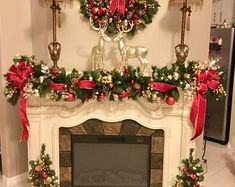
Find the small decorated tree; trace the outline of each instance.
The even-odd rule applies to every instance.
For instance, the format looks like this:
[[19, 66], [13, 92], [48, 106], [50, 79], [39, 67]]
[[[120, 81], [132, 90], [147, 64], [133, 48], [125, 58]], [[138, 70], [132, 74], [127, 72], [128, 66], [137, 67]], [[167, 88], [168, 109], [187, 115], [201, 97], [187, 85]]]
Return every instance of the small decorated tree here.
[[29, 182], [32, 186], [37, 187], [59, 187], [59, 185], [57, 181], [58, 177], [56, 177], [56, 173], [55, 172], [51, 167], [52, 162], [50, 158], [49, 154], [45, 154], [45, 145], [44, 143], [41, 147], [41, 149], [40, 158], [35, 161], [33, 160], [32, 159], [29, 163], [31, 167], [31, 169], [29, 172]]
[[204, 179], [204, 171], [202, 166], [200, 163], [200, 159], [194, 159], [193, 157], [193, 153], [194, 149], [190, 149], [190, 151], [189, 158], [185, 159], [181, 161], [182, 165], [182, 166], [179, 167], [180, 175], [179, 173], [176, 177], [176, 181], [173, 187], [201, 187], [201, 183]]

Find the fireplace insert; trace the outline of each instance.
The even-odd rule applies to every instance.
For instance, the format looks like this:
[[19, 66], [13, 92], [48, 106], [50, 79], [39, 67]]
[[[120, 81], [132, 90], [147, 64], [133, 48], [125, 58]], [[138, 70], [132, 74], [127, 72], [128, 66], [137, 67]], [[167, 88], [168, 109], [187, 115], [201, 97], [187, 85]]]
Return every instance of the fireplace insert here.
[[151, 142], [151, 136], [134, 136], [90, 135], [72, 135], [72, 144], [71, 148], [72, 154], [72, 186], [76, 187], [150, 187]]

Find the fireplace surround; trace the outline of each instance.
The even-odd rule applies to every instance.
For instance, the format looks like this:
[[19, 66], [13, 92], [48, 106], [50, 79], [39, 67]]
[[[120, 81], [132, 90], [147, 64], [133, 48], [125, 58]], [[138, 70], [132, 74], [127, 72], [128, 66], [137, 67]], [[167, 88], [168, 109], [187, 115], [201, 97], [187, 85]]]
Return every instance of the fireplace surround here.
[[[119, 123], [126, 120], [131, 120], [140, 125], [140, 129], [146, 129], [142, 131], [159, 132], [164, 133], [163, 159], [162, 174], [160, 186], [167, 187], [172, 186], [176, 176], [181, 159], [186, 157], [190, 148], [195, 148], [195, 142], [190, 140], [192, 136], [192, 129], [188, 119], [191, 103], [182, 95], [181, 99], [174, 106], [170, 106], [164, 103], [150, 103], [143, 99], [136, 101], [125, 99], [121, 102], [109, 101], [104, 100], [103, 102], [91, 101], [83, 103], [79, 101], [67, 102], [53, 102], [49, 101], [44, 98], [33, 97], [28, 100], [27, 107], [27, 113], [30, 123], [28, 147], [28, 159], [33, 160], [39, 158], [41, 144], [46, 143], [46, 150], [51, 156], [53, 162], [52, 166], [61, 180], [63, 173], [60, 167], [60, 137], [66, 138], [66, 133], [61, 135], [61, 131], [67, 131], [69, 129], [80, 129], [79, 134], [86, 134], [84, 126], [85, 122], [95, 119], [100, 123], [108, 126], [107, 130], [108, 132]], [[158, 182], [152, 183], [151, 187], [157, 187]], [[157, 180], [157, 178], [153, 176], [153, 180]], [[96, 127], [100, 125], [95, 125]]]

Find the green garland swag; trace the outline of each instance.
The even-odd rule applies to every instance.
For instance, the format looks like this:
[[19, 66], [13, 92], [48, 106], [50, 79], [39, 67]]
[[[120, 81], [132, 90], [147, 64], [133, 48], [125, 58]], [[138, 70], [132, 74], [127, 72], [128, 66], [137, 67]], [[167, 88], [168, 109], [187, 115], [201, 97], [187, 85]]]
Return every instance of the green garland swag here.
[[[134, 23], [133, 28], [129, 34], [134, 35], [137, 30], [144, 29], [146, 25], [151, 23], [154, 16], [157, 12], [160, 5], [159, 5], [157, 1], [153, 0], [126, 0], [128, 1], [120, 0], [79, 0], [81, 5], [80, 6], [80, 12], [85, 18], [89, 19], [91, 18], [93, 22], [95, 27], [99, 28], [100, 27], [107, 27], [106, 33], [110, 35], [114, 35], [119, 31], [118, 28], [127, 28], [130, 23]], [[122, 7], [121, 2], [124, 2]]]
[[[131, 66], [126, 67], [123, 71], [114, 70], [110, 71], [101, 70], [87, 71], [79, 71], [74, 69], [70, 72], [66, 72], [65, 68], [56, 69], [50, 68], [43, 61], [39, 62], [32, 56], [21, 55], [14, 58], [14, 63], [5, 75], [7, 82], [4, 93], [7, 99], [11, 104], [15, 105], [19, 99], [21, 91], [23, 90], [24, 96], [26, 98], [33, 95], [43, 97], [57, 101], [63, 99], [68, 101], [72, 101], [77, 98], [83, 102], [93, 99], [101, 101], [107, 98], [110, 100], [121, 100], [124, 98], [137, 99], [144, 96], [150, 102], [166, 100], [168, 104], [174, 104], [174, 102], [168, 102], [169, 97], [176, 101], [179, 99], [179, 89], [184, 90], [191, 96], [194, 96], [197, 89], [197, 76], [200, 72], [215, 68], [217, 81], [223, 79], [223, 69], [214, 61], [208, 62], [192, 61], [185, 64], [178, 62], [174, 63], [169, 67], [158, 68], [154, 65], [151, 69], [151, 76], [147, 77], [140, 75], [139, 68], [135, 68]], [[206, 95], [211, 94], [221, 97], [226, 95], [221, 82], [215, 90], [208, 88], [208, 92], [205, 92]], [[162, 83], [164, 87], [174, 86], [174, 88], [164, 90], [156, 88], [154, 83]]]

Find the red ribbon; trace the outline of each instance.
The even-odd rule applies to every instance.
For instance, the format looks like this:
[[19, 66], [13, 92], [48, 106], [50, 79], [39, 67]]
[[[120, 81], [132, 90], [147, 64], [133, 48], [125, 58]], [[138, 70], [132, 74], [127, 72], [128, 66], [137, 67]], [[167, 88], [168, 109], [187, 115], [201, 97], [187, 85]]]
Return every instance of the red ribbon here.
[[90, 80], [82, 80], [78, 82], [77, 86], [81, 89], [93, 89], [95, 86], [95, 82]]
[[109, 8], [108, 11], [112, 16], [117, 8], [118, 10], [118, 15], [124, 15], [125, 7], [125, 0], [112, 0]]
[[150, 85], [154, 90], [162, 92], [168, 92], [169, 91], [178, 88], [176, 86], [165, 83], [157, 82], [152, 82], [154, 81], [150, 82]]
[[199, 136], [202, 132], [204, 127], [206, 110], [207, 102], [205, 95], [208, 91], [208, 87], [209, 88], [213, 90], [217, 89], [220, 83], [220, 78], [217, 72], [218, 71], [212, 70], [214, 69], [209, 69], [207, 72], [204, 70], [200, 72], [197, 77], [197, 94], [194, 99], [191, 110], [190, 116], [190, 120], [195, 131], [194, 136], [190, 139], [193, 140]]
[[24, 97], [24, 93], [23, 89], [21, 89], [20, 94], [20, 98], [19, 103], [20, 101], [19, 109], [19, 113], [22, 126], [22, 130], [20, 142], [23, 140], [26, 140], [27, 141], [29, 136], [28, 129], [29, 123], [26, 112], [26, 98]]
[[65, 89], [65, 84], [63, 83], [55, 83], [51, 81], [49, 84], [49, 86], [52, 90], [56, 90], [61, 91]]
[[119, 93], [118, 92], [118, 96], [122, 98], [124, 97], [128, 97], [132, 94], [128, 91], [123, 91]]
[[24, 92], [23, 87], [24, 87], [27, 80], [31, 75], [33, 73], [33, 69], [31, 66], [27, 66], [27, 62], [26, 61], [22, 61], [16, 66], [17, 65], [12, 65], [10, 68], [8, 73], [7, 74], [7, 79], [10, 81], [12, 81], [13, 85], [20, 89], [19, 106], [19, 113], [22, 126], [22, 130], [21, 137], [20, 141], [25, 140], [27, 141], [28, 139], [28, 129], [29, 123], [26, 112], [26, 99], [24, 96]]

